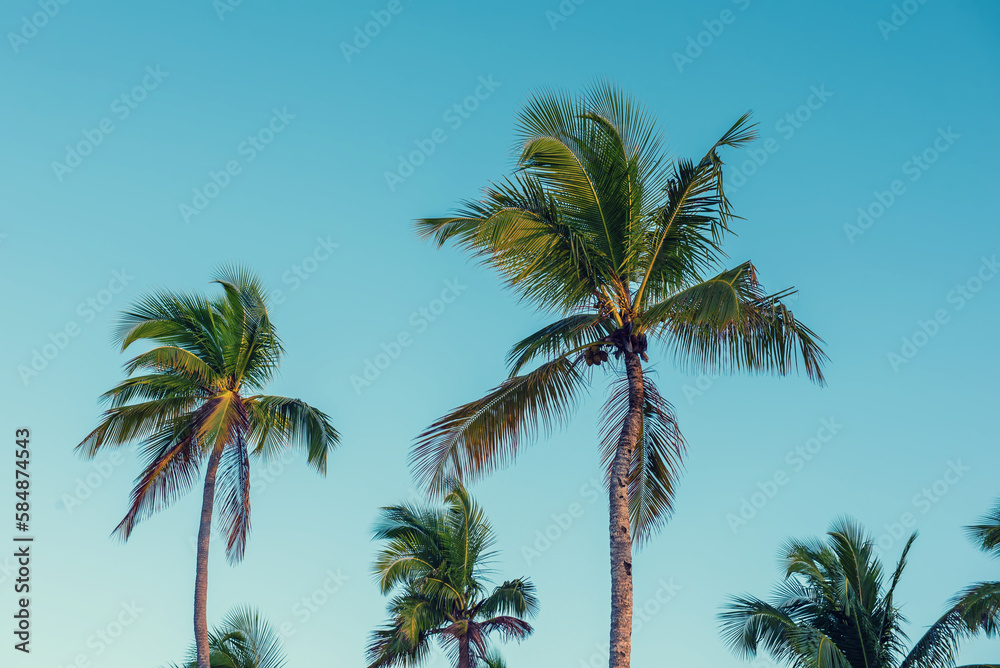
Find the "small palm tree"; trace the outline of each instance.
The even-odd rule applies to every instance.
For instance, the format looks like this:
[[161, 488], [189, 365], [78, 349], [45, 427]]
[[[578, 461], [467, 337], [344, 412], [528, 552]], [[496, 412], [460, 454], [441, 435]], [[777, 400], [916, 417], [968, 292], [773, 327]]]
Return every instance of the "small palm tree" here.
[[369, 668], [416, 665], [426, 658], [434, 640], [453, 655], [457, 668], [504, 668], [501, 657], [489, 648], [488, 637], [496, 632], [505, 640], [526, 638], [533, 630], [523, 618], [533, 616], [538, 608], [533, 584], [524, 577], [507, 581], [490, 591], [482, 575], [493, 555], [494, 533], [482, 511], [461, 484], [452, 483], [444, 500], [445, 508], [420, 508], [404, 505], [383, 508], [374, 534], [376, 539], [386, 541], [375, 562], [375, 571], [383, 594], [395, 593], [388, 606], [390, 617], [388, 624], [373, 633], [368, 649]]
[[825, 542], [817, 540], [792, 540], [783, 548], [785, 577], [776, 589], [771, 603], [752, 596], [734, 597], [720, 616], [725, 641], [741, 658], [750, 659], [765, 650], [776, 660], [796, 668], [953, 668], [960, 642], [969, 635], [960, 609], [953, 606], [925, 632], [908, 651], [902, 626], [905, 621], [894, 598], [895, 590], [904, 572], [907, 555], [917, 535], [911, 535], [896, 566], [889, 577], [874, 553], [873, 541], [858, 524], [848, 519], [840, 519], [832, 525]]
[[215, 501], [220, 501], [218, 523], [227, 540], [226, 555], [231, 564], [242, 559], [250, 529], [250, 457], [272, 457], [286, 448], [302, 448], [311, 467], [325, 475], [328, 452], [338, 444], [340, 437], [325, 414], [297, 399], [257, 394], [277, 372], [283, 349], [267, 310], [266, 292], [255, 275], [244, 269], [232, 267], [220, 269], [215, 279], [224, 292], [216, 298], [162, 291], [144, 297], [122, 316], [116, 337], [123, 351], [139, 341], [150, 341], [158, 345], [128, 361], [124, 370], [131, 376], [101, 396], [110, 405], [98, 426], [76, 448], [86, 457], [94, 457], [101, 449], [139, 442], [146, 465], [133, 490], [129, 509], [114, 534], [127, 541], [137, 523], [173, 502], [192, 487], [207, 459], [197, 546], [194, 621], [199, 668], [209, 668], [207, 613], [208, 553]]
[[[210, 668], [282, 668], [286, 663], [280, 637], [258, 611], [250, 607], [240, 607], [230, 611], [220, 626], [213, 629], [209, 634]], [[197, 668], [197, 648], [193, 646], [185, 663], [180, 666], [175, 665], [171, 668]]]
[[467, 202], [455, 216], [418, 220], [418, 233], [441, 246], [450, 241], [497, 270], [507, 285], [555, 320], [513, 346], [508, 356], [510, 376], [484, 397], [461, 406], [437, 421], [418, 438], [412, 457], [417, 475], [435, 491], [452, 477], [468, 482], [510, 463], [534, 433], [567, 421], [581, 394], [591, 385], [593, 367], [612, 366], [618, 376], [605, 407], [602, 449], [609, 489], [611, 576], [610, 668], [627, 668], [630, 658], [633, 596], [632, 579], [633, 540], [641, 544], [655, 534], [670, 515], [684, 444], [670, 403], [659, 392], [645, 368], [648, 344], [659, 343], [682, 367], [695, 372], [759, 372], [785, 375], [802, 366], [811, 380], [823, 383], [821, 342], [781, 301], [793, 292], [766, 293], [750, 261], [725, 269], [722, 243], [735, 217], [724, 192], [721, 150], [745, 146], [756, 134], [745, 114], [698, 161], [666, 158], [654, 119], [639, 104], [613, 85], [601, 84], [584, 95], [542, 94], [531, 98], [518, 118], [517, 174], [486, 189], [481, 200]]

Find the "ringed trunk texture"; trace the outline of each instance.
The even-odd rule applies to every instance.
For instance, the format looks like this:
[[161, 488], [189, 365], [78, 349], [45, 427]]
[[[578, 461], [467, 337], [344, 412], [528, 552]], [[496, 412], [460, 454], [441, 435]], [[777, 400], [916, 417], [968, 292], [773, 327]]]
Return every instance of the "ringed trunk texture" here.
[[216, 447], [209, 458], [204, 490], [197, 547], [194, 607], [194, 627], [197, 657], [197, 668], [210, 668], [210, 657], [207, 615], [208, 559], [216, 480], [222, 449]]
[[610, 545], [612, 590], [611, 595], [610, 668], [629, 668], [630, 660], [633, 600], [632, 563], [632, 548], [630, 530], [628, 482], [631, 459], [642, 429], [644, 395], [643, 374], [640, 358], [636, 353], [625, 352], [625, 364], [629, 386], [629, 407], [612, 463], [609, 488], [610, 504]]

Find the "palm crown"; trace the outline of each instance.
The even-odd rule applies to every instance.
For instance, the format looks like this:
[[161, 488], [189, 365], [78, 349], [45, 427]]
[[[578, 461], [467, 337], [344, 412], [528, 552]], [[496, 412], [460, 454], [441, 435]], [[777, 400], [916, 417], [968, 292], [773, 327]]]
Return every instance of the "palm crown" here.
[[[220, 625], [214, 628], [209, 634], [210, 662], [211, 668], [284, 668], [286, 661], [280, 636], [255, 608], [243, 606], [230, 611]], [[196, 650], [192, 648], [186, 661], [180, 666], [175, 665], [171, 668], [197, 668]]]
[[905, 569], [907, 555], [917, 535], [912, 535], [904, 546], [901, 557], [889, 575], [874, 554], [874, 543], [858, 524], [843, 518], [832, 525], [825, 542], [792, 540], [782, 550], [786, 577], [776, 590], [771, 603], [749, 596], [734, 597], [721, 615], [724, 638], [734, 651], [745, 658], [751, 658], [761, 650], [769, 652], [774, 658], [797, 668], [953, 668], [960, 641], [969, 635], [961, 607], [952, 605], [908, 651], [902, 625], [906, 622], [893, 595]]
[[[603, 83], [585, 95], [542, 94], [531, 98], [518, 119], [516, 175], [486, 189], [482, 200], [467, 202], [455, 216], [418, 220], [418, 232], [442, 245], [452, 241], [497, 270], [506, 283], [522, 297], [559, 316], [554, 322], [514, 345], [509, 354], [510, 378], [483, 398], [460, 407], [420, 435], [413, 457], [417, 474], [437, 490], [450, 477], [470, 479], [511, 462], [525, 436], [564, 420], [590, 379], [585, 368], [608, 361], [608, 354], [645, 359], [648, 339], [661, 342], [683, 367], [707, 371], [788, 372], [801, 363], [810, 378], [823, 382], [821, 341], [780, 302], [790, 291], [770, 295], [759, 284], [755, 267], [748, 262], [724, 270], [721, 245], [734, 218], [723, 188], [721, 149], [741, 147], [755, 137], [747, 115], [742, 117], [697, 161], [667, 158], [652, 116], [617, 88]], [[668, 514], [683, 443], [670, 406], [646, 378], [642, 432], [631, 455], [629, 505], [633, 538], [646, 539]], [[606, 408], [605, 460], [610, 473], [618, 435], [629, 404], [627, 386], [617, 386]]]
[[506, 639], [522, 639], [531, 633], [532, 628], [522, 617], [535, 615], [537, 603], [532, 582], [522, 578], [510, 580], [491, 590], [484, 579], [484, 571], [493, 556], [494, 533], [481, 509], [462, 486], [456, 483], [451, 486], [443, 509], [414, 507], [403, 505], [384, 508], [374, 538], [385, 541], [376, 558], [375, 571], [383, 594], [395, 593], [388, 606], [390, 621], [386, 626], [374, 632], [368, 650], [369, 666], [413, 666], [426, 659], [435, 638], [453, 655], [459, 668], [475, 668], [481, 661], [485, 666], [503, 665], [497, 654], [489, 650], [487, 639], [494, 631]]
[[126, 540], [138, 522], [172, 502], [192, 486], [206, 457], [219, 469], [220, 526], [227, 539], [227, 557], [232, 561], [242, 559], [250, 526], [250, 456], [270, 456], [287, 447], [303, 447], [310, 465], [325, 474], [328, 451], [337, 445], [339, 437], [326, 415], [299, 400], [258, 393], [276, 373], [283, 350], [267, 311], [266, 293], [256, 277], [239, 267], [223, 268], [215, 278], [224, 294], [216, 298], [162, 291], [144, 297], [122, 316], [116, 337], [123, 350], [144, 339], [158, 345], [132, 358], [124, 367], [130, 376], [101, 397], [110, 404], [97, 428], [77, 447], [86, 456], [92, 457], [101, 449], [140, 441], [146, 465], [132, 492], [130, 508], [115, 532]]

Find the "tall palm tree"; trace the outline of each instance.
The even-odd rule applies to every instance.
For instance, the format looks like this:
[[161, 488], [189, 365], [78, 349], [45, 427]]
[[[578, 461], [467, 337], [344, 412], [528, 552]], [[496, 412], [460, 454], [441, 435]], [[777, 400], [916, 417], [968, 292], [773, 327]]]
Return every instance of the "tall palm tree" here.
[[120, 320], [116, 337], [123, 351], [139, 341], [151, 341], [155, 347], [132, 358], [124, 367], [129, 377], [101, 396], [109, 405], [98, 426], [76, 447], [85, 457], [93, 457], [103, 448], [139, 443], [146, 465], [132, 492], [128, 511], [114, 533], [127, 541], [137, 523], [189, 491], [207, 459], [197, 550], [194, 613], [198, 668], [209, 668], [209, 642], [206, 612], [209, 543], [216, 497], [220, 503], [218, 523], [227, 540], [226, 555], [231, 564], [243, 558], [250, 527], [250, 456], [267, 458], [291, 447], [304, 449], [309, 465], [325, 475], [328, 452], [338, 444], [340, 437], [325, 414], [297, 399], [257, 394], [277, 372], [283, 349], [267, 310], [266, 293], [257, 276], [239, 267], [223, 267], [214, 278], [224, 292], [217, 297], [159, 291], [141, 298]]
[[833, 523], [825, 542], [818, 540], [790, 540], [783, 549], [785, 577], [776, 589], [771, 603], [752, 596], [733, 597], [720, 616], [725, 640], [736, 653], [746, 659], [754, 658], [760, 650], [767, 651], [777, 660], [795, 668], [953, 668], [960, 641], [968, 635], [960, 609], [952, 607], [907, 651], [907, 638], [901, 628], [905, 620], [894, 598], [895, 589], [903, 574], [908, 553], [916, 537], [915, 532], [905, 544], [900, 559], [889, 577], [874, 552], [873, 540], [858, 524], [848, 518]]
[[369, 668], [417, 665], [426, 658], [435, 640], [452, 655], [458, 668], [503, 668], [504, 664], [499, 655], [488, 647], [488, 636], [495, 632], [506, 640], [520, 640], [532, 633], [532, 626], [522, 618], [534, 616], [538, 606], [533, 584], [525, 578], [510, 580], [491, 590], [482, 576], [494, 554], [495, 535], [483, 512], [460, 483], [451, 483], [442, 509], [400, 505], [383, 508], [374, 536], [386, 542], [376, 557], [375, 570], [383, 594], [395, 593], [387, 607], [390, 614], [389, 623], [373, 633], [368, 649]]
[[417, 475], [434, 490], [450, 477], [473, 479], [510, 463], [531, 434], [567, 420], [577, 399], [592, 379], [587, 367], [611, 365], [619, 375], [605, 408], [602, 448], [609, 489], [612, 596], [611, 603], [610, 667], [628, 667], [632, 621], [632, 546], [648, 539], [669, 516], [684, 444], [672, 410], [644, 369], [649, 341], [660, 343], [681, 367], [692, 371], [789, 373], [801, 363], [811, 380], [823, 383], [821, 341], [781, 303], [793, 290], [768, 295], [749, 261], [724, 270], [722, 244], [735, 217], [724, 193], [721, 149], [744, 147], [756, 134], [745, 114], [698, 161], [666, 158], [654, 120], [637, 102], [611, 84], [600, 84], [581, 96], [547, 92], [531, 97], [517, 119], [516, 174], [485, 189], [481, 201], [468, 201], [455, 216], [417, 221], [418, 233], [442, 245], [451, 241], [496, 270], [513, 291], [557, 319], [516, 344], [509, 353], [510, 377], [484, 397], [461, 406], [439, 420], [419, 437], [412, 455]]
[[[280, 637], [258, 611], [249, 607], [239, 607], [230, 611], [220, 626], [213, 629], [209, 634], [210, 668], [282, 668], [286, 663]], [[197, 668], [197, 648], [192, 647], [188, 658], [182, 666], [173, 665], [173, 668]]]

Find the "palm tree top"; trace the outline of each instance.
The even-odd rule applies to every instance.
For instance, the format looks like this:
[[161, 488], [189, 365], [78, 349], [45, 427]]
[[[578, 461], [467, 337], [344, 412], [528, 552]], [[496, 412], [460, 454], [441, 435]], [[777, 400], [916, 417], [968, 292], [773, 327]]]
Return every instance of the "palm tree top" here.
[[481, 508], [460, 483], [452, 481], [441, 508], [399, 505], [382, 508], [373, 538], [384, 542], [373, 567], [382, 594], [393, 595], [388, 606], [390, 622], [374, 632], [368, 650], [369, 666], [414, 666], [427, 658], [433, 639], [439, 640], [446, 649], [464, 657], [468, 662], [462, 668], [474, 668], [480, 660], [487, 665], [501, 665], [499, 656], [489, 650], [487, 636], [496, 631], [505, 639], [522, 639], [531, 633], [532, 627], [523, 618], [536, 615], [538, 604], [533, 584], [525, 578], [509, 580], [491, 589], [487, 576], [495, 555], [496, 537]]
[[[481, 199], [465, 202], [453, 216], [417, 220], [417, 233], [442, 245], [451, 242], [497, 271], [511, 290], [558, 319], [513, 345], [508, 355], [509, 379], [481, 399], [459, 407], [420, 434], [410, 459], [417, 477], [438, 493], [449, 476], [469, 481], [511, 463], [524, 440], [565, 422], [592, 379], [589, 366], [634, 353], [648, 362], [647, 347], [658, 343], [682, 370], [699, 373], [755, 372], [785, 375], [801, 369], [816, 383], [824, 384], [822, 340], [781, 302], [795, 290], [768, 293], [759, 282], [756, 267], [749, 261], [725, 269], [723, 244], [736, 220], [723, 186], [723, 151], [742, 148], [756, 136], [748, 114], [744, 114], [697, 160], [667, 157], [653, 115], [621, 89], [610, 83], [599, 83], [581, 94], [545, 91], [529, 97], [516, 123], [517, 168], [512, 176], [485, 188]], [[673, 478], [683, 445], [669, 405], [646, 377], [651, 434], [649, 467], [632, 478], [635, 487], [648, 492], [633, 510], [633, 533], [643, 540], [664, 520], [671, 503]], [[623, 397], [614, 391], [607, 412], [616, 415]]]
[[[257, 609], [250, 606], [238, 606], [230, 611], [219, 625], [209, 633], [210, 663], [211, 668], [282, 668], [287, 664], [281, 637]], [[170, 668], [197, 668], [196, 648], [192, 646], [184, 663], [180, 666], [175, 664]]]
[[339, 435], [326, 414], [298, 399], [259, 394], [278, 371], [283, 349], [268, 311], [267, 293], [259, 279], [247, 269], [233, 264], [217, 270], [212, 281], [222, 287], [222, 295], [214, 296], [158, 290], [139, 298], [120, 318], [115, 337], [123, 351], [142, 341], [154, 344], [125, 363], [127, 378], [100, 397], [108, 406], [98, 426], [76, 448], [86, 457], [94, 457], [101, 449], [139, 443], [146, 465], [133, 490], [130, 508], [115, 533], [127, 540], [136, 524], [188, 491], [197, 479], [202, 462], [214, 452], [220, 452], [220, 522], [228, 538], [227, 555], [233, 562], [242, 558], [249, 529], [249, 456], [270, 457], [289, 447], [305, 450], [308, 464], [325, 475], [329, 451], [339, 445]]
[[907, 637], [902, 628], [906, 621], [895, 599], [896, 588], [904, 572], [908, 554], [918, 534], [912, 534], [903, 547], [901, 556], [892, 571], [886, 571], [875, 554], [874, 541], [856, 521], [845, 517], [834, 522], [824, 540], [789, 540], [781, 550], [785, 577], [777, 587], [770, 603], [749, 595], [732, 597], [720, 616], [724, 640], [737, 655], [748, 660], [765, 650], [778, 661], [799, 668], [954, 668], [960, 641], [969, 636], [969, 629], [963, 618], [963, 607], [953, 601], [946, 612], [908, 649]]

